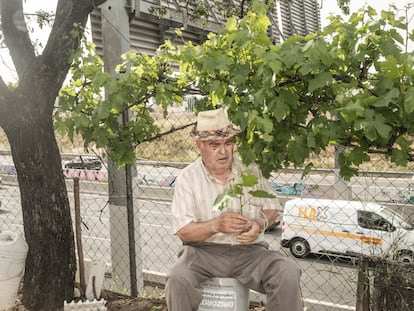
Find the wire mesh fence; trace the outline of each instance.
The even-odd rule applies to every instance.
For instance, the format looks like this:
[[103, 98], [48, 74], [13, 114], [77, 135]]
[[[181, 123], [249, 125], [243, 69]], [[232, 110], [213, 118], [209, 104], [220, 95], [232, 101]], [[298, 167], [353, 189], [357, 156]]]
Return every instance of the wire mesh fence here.
[[[403, 261], [412, 261], [414, 240], [412, 225], [414, 218], [414, 184], [412, 168], [396, 168], [382, 158], [375, 158], [361, 169], [360, 175], [346, 182], [340, 178], [335, 167], [334, 151], [313, 160], [317, 167], [303, 178], [301, 169], [286, 169], [273, 173], [269, 180], [284, 209], [275, 227], [265, 232], [265, 238], [271, 249], [279, 250], [295, 259], [302, 269], [301, 283], [304, 303], [308, 310], [356, 310], [358, 278], [357, 254], [376, 255]], [[198, 156], [193, 140], [189, 136], [190, 126], [150, 143], [141, 144], [137, 148], [137, 160], [132, 171], [131, 193], [111, 192], [108, 182], [112, 177], [105, 160], [101, 161], [102, 166], [83, 168], [71, 166], [82, 150], [62, 142], [62, 167], [66, 177], [70, 204], [74, 207], [73, 179], [80, 178], [80, 207], [83, 253], [85, 258], [95, 261], [104, 261], [107, 266], [102, 288], [124, 294], [131, 294], [131, 285], [136, 287], [139, 295], [162, 296], [166, 273], [175, 260], [181, 244], [178, 238], [172, 232], [170, 207], [176, 178], [184, 167]], [[7, 141], [2, 137], [0, 141], [0, 202], [1, 230], [23, 231], [23, 227], [19, 188]], [[164, 119], [161, 113], [154, 111], [153, 115], [162, 132], [196, 121], [191, 107], [176, 107], [170, 109], [170, 115]], [[266, 300], [263, 295], [251, 293], [251, 303], [259, 303]]]

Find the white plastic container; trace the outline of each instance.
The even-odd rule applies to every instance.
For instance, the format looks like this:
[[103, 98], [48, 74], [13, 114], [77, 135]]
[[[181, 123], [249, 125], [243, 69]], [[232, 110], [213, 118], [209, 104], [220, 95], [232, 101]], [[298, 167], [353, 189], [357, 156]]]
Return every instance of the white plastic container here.
[[[98, 261], [85, 258], [84, 261], [84, 272], [86, 285], [85, 294], [86, 298], [90, 301], [101, 298], [101, 293], [104, 279], [104, 275], [107, 268], [107, 263], [103, 260]], [[78, 268], [75, 275], [75, 282], [80, 282], [79, 269], [79, 262], [78, 264]], [[78, 288], [74, 288], [74, 297], [81, 297], [80, 292]], [[96, 293], [97, 297], [94, 296]]]
[[199, 306], [198, 311], [247, 311], [249, 308], [249, 289], [244, 286], [234, 278], [212, 278], [201, 284], [202, 293], [203, 299]]
[[5, 310], [14, 305], [22, 275], [24, 270], [28, 247], [26, 242], [20, 234], [10, 231], [0, 232], [0, 305], [0, 311]]
[[64, 311], [107, 311], [106, 302], [106, 300], [102, 299], [98, 300], [94, 299], [95, 300], [88, 300], [84, 301], [74, 302], [73, 301], [69, 303], [66, 301], [64, 301]]

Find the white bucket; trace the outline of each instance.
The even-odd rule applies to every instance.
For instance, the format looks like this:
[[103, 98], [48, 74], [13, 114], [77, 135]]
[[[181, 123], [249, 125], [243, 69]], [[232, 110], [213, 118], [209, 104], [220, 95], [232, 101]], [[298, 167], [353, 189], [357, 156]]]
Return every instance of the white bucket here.
[[0, 232], [0, 304], [0, 311], [2, 311], [14, 305], [22, 274], [23, 274], [28, 248], [27, 244], [20, 234], [10, 231]]
[[[107, 263], [103, 260], [97, 261], [89, 259], [84, 259], [84, 272], [86, 285], [85, 294], [86, 298], [90, 301], [92, 301], [95, 299], [100, 299], [104, 277], [105, 272], [107, 267]], [[80, 282], [79, 269], [77, 269], [75, 276], [75, 282]], [[81, 296], [78, 288], [75, 288], [74, 293], [74, 297], [79, 297]], [[96, 293], [97, 297], [93, 297]]]
[[247, 311], [249, 308], [249, 289], [244, 286], [234, 278], [212, 278], [201, 284], [201, 286], [203, 299], [199, 306], [198, 311]]
[[15, 302], [20, 282], [22, 276], [18, 276], [16, 277], [5, 280], [0, 280], [0, 311], [4, 311], [9, 309], [10, 308], [15, 305]]
[[[87, 286], [86, 285], [85, 295], [88, 300], [99, 299], [100, 299], [102, 287], [104, 279], [104, 275], [107, 267], [107, 265], [105, 261], [101, 260], [102, 261], [92, 261], [92, 265], [91, 265], [88, 277]], [[98, 297], [95, 297], [95, 293], [96, 295]]]

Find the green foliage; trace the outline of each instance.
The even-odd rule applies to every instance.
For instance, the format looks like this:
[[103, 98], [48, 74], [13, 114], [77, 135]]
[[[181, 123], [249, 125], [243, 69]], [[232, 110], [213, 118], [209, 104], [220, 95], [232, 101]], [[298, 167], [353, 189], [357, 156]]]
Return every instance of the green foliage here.
[[109, 153], [113, 161], [119, 165], [132, 162], [135, 158], [134, 146], [152, 138], [159, 130], [150, 114], [152, 100], [163, 108], [165, 115], [169, 105], [182, 101], [181, 92], [179, 86], [180, 82], [175, 79], [172, 74], [172, 69], [165, 65], [165, 59], [162, 55], [156, 57], [140, 54], [127, 54], [123, 56], [125, 61], [117, 68], [118, 76], [114, 77], [103, 70], [103, 64], [101, 60], [94, 52], [94, 46], [90, 44], [84, 46], [84, 52], [79, 52], [73, 56], [72, 77], [70, 83], [61, 90], [59, 98], [59, 108], [55, 114], [56, 128], [60, 134], [67, 134], [72, 140], [75, 134], [82, 134], [86, 148], [93, 142], [97, 148], [110, 148]]
[[239, 150], [245, 162], [257, 161], [265, 175], [284, 166], [301, 166], [312, 153], [318, 154], [333, 142], [347, 148], [343, 158], [340, 174], [347, 179], [356, 173], [358, 165], [369, 159], [368, 153], [375, 152], [387, 154], [399, 165], [405, 165], [412, 157], [412, 144], [413, 122], [408, 121], [412, 116], [413, 53], [404, 53], [404, 41], [399, 31], [406, 31], [405, 21], [395, 15], [395, 8], [378, 16], [374, 9], [369, 7], [351, 16], [348, 23], [337, 17], [332, 19], [332, 23], [322, 31], [305, 37], [293, 36], [279, 46], [272, 45], [265, 33], [270, 21], [257, 7], [242, 20], [229, 19], [225, 30], [201, 46], [193, 47], [179, 47], [181, 67], [198, 82], [196, 87], [209, 98], [198, 106], [199, 110], [209, 109], [221, 105], [227, 107], [231, 120], [242, 127], [243, 134], [239, 136]]
[[[238, 198], [240, 201], [240, 213], [243, 214], [243, 207], [250, 202], [243, 202], [244, 192], [244, 187], [251, 188], [258, 184], [258, 177], [252, 174], [249, 169], [245, 169], [240, 175], [238, 175], [230, 181], [228, 186], [224, 192], [218, 196], [216, 198], [213, 204], [213, 208], [221, 211], [229, 207], [231, 202], [234, 198]], [[248, 193], [250, 196], [262, 198], [275, 198], [275, 195], [263, 190], [249, 190]]]
[[[238, 137], [238, 150], [246, 164], [257, 162], [265, 176], [285, 166], [302, 166], [312, 154], [318, 154], [332, 144], [343, 145], [344, 150], [339, 159], [341, 175], [347, 179], [357, 173], [358, 166], [369, 159], [369, 154], [375, 152], [389, 156], [395, 164], [404, 165], [413, 160], [414, 108], [414, 54], [406, 49], [414, 38], [414, 32], [408, 33], [406, 20], [396, 14], [397, 8], [393, 7], [378, 14], [373, 8], [367, 7], [351, 15], [348, 22], [338, 17], [331, 17], [331, 24], [317, 33], [305, 37], [293, 36], [277, 47], [266, 36], [270, 23], [263, 5], [253, 3], [252, 8], [243, 19], [229, 18], [220, 33], [210, 35], [207, 41], [197, 47], [189, 43], [175, 47], [169, 42], [160, 48], [154, 57], [137, 54], [127, 54], [123, 66], [126, 72], [115, 79], [103, 72], [101, 62], [93, 55], [76, 55], [72, 84], [63, 90], [57, 119], [60, 123], [59, 128], [70, 134], [81, 133], [88, 143], [95, 142], [98, 147], [109, 147], [115, 160], [122, 165], [134, 157], [133, 146], [151, 138], [158, 130], [149, 114], [148, 102], [151, 97], [164, 109], [173, 102], [180, 103], [182, 95], [190, 89], [196, 89], [205, 97], [195, 105], [198, 110], [225, 107], [231, 120], [242, 128], [242, 132]], [[117, 120], [127, 108], [131, 110], [132, 119], [121, 125]], [[171, 67], [165, 64], [174, 64], [179, 71], [173, 76]], [[101, 95], [104, 86], [107, 97]], [[307, 172], [313, 164], [307, 163]]]
[[349, 8], [350, 0], [337, 0], [337, 3], [338, 5], [341, 9], [344, 14], [349, 14], [349, 10], [350, 10]]
[[[51, 26], [52, 22], [54, 19], [54, 15], [52, 12], [48, 12], [43, 10], [38, 10], [35, 15], [37, 24], [39, 27], [41, 29], [48, 26], [49, 27]], [[27, 18], [27, 15], [26, 16]]]

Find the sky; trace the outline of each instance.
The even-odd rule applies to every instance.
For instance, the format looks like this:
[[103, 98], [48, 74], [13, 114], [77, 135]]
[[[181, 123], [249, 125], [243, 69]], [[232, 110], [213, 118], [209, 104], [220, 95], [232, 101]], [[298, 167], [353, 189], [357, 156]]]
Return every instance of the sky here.
[[[6, 83], [14, 81], [16, 79], [16, 75], [14, 73], [14, 68], [11, 59], [9, 55], [8, 50], [4, 49], [0, 49], [0, 74]], [[23, 0], [24, 13], [29, 14], [33, 14], [40, 9], [47, 12], [52, 12], [52, 13], [56, 10], [57, 0], [40, 1], [38, 0]], [[34, 32], [30, 34], [31, 38], [38, 40], [45, 46], [50, 30], [46, 28], [41, 29], [37, 28]], [[36, 25], [32, 25], [33, 27]]]
[[[398, 7], [403, 8], [408, 3], [414, 3], [414, 0], [350, 0], [351, 4], [350, 7], [351, 13], [356, 11], [365, 4], [372, 5], [378, 12], [383, 9], [387, 9], [391, 3], [398, 3]], [[10, 57], [5, 49], [0, 49], [0, 74], [6, 82], [12, 82], [15, 78], [15, 74], [13, 74], [13, 68]], [[57, 0], [42, 1], [34, 0], [24, 0], [24, 9], [25, 13], [33, 13], [40, 9], [50, 12], [55, 11]], [[338, 7], [336, 0], [318, 0], [321, 10], [321, 26], [324, 27], [328, 24], [327, 16], [331, 14], [338, 15], [336, 14], [343, 15]], [[37, 29], [31, 36], [42, 42], [43, 46], [46, 44], [49, 30], [45, 29], [41, 30]], [[412, 21], [411, 25], [414, 27], [414, 21]], [[414, 14], [414, 9], [412, 9], [412, 13]]]
[[[396, 4], [400, 8], [404, 8], [408, 3], [412, 3], [414, 6], [414, 0], [354, 0], [350, 0], [350, 13], [356, 12], [360, 8], [366, 4], [371, 6], [379, 13], [381, 10], [388, 9], [390, 4]], [[342, 15], [341, 11], [338, 6], [336, 0], [318, 0], [321, 10], [321, 26], [323, 27], [327, 25], [329, 21], [328, 22], [327, 16], [333, 13], [333, 15], [338, 15], [336, 14]], [[414, 13], [414, 10], [411, 11]]]

